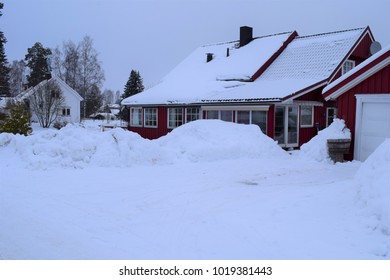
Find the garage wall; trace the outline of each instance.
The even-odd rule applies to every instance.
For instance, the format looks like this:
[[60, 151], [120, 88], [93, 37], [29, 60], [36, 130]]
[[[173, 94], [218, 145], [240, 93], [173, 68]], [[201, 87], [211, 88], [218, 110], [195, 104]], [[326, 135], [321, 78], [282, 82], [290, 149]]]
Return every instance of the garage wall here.
[[356, 124], [354, 158], [362, 161], [366, 160], [371, 153], [387, 138], [390, 138], [390, 94], [365, 94], [361, 95], [357, 95]]
[[355, 127], [356, 123], [356, 112], [357, 104], [356, 95], [360, 94], [371, 95], [377, 95], [384, 94], [390, 96], [390, 66], [386, 66], [386, 67], [382, 69], [343, 94], [337, 98], [338, 114], [338, 118], [345, 119], [347, 127], [351, 130], [352, 138], [350, 153], [346, 156], [345, 160], [350, 160], [354, 159], [355, 147], [355, 135], [356, 131]]

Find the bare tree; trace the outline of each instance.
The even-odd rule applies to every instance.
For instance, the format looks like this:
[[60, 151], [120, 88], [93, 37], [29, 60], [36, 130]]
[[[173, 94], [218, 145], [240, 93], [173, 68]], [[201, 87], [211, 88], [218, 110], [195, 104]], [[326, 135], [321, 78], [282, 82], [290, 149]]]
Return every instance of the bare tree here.
[[90, 36], [85, 36], [79, 46], [80, 50], [80, 74], [81, 82], [78, 91], [84, 99], [83, 105], [82, 103], [83, 110], [82, 110], [84, 119], [86, 116], [86, 108], [88, 105], [84, 104], [88, 101], [87, 94], [92, 92], [92, 87], [96, 87], [100, 88], [104, 80], [104, 72], [98, 59], [98, 55], [97, 51], [93, 47], [93, 42]]
[[12, 97], [16, 96], [24, 90], [24, 85], [26, 82], [26, 66], [23, 60], [18, 61], [14, 60], [11, 65], [10, 68], [9, 79], [10, 93]]
[[35, 116], [36, 116], [39, 122], [42, 127], [47, 128], [56, 120], [59, 115], [61, 110], [64, 103], [64, 98], [61, 90], [57, 83], [53, 80], [47, 80], [38, 85], [32, 89], [33, 91], [29, 98], [29, 102], [30, 108]]
[[59, 47], [57, 46], [56, 48], [52, 49], [52, 54], [50, 58], [51, 64], [51, 69], [53, 74], [63, 80], [65, 80], [64, 78], [63, 59], [63, 54]]
[[114, 93], [113, 91], [109, 89], [105, 89], [103, 92], [103, 100], [104, 106], [107, 105], [113, 104], [114, 102]]
[[101, 63], [98, 59], [98, 53], [93, 46], [93, 41], [90, 36], [85, 36], [81, 42], [77, 44], [73, 43], [72, 41], [64, 42], [62, 46], [62, 51], [57, 47], [54, 51], [52, 58], [52, 66], [55, 74], [66, 82], [71, 87], [81, 95], [84, 99], [81, 105], [81, 109], [82, 117], [87, 116], [88, 107], [91, 108], [95, 105], [86, 104], [96, 98], [87, 96], [96, 92], [96, 87], [100, 89], [105, 78]]

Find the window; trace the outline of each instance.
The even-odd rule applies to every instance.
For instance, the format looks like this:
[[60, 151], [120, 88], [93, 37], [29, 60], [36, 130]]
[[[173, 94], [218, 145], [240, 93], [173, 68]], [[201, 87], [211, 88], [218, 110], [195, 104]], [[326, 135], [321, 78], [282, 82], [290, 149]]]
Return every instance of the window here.
[[264, 134], [267, 134], [267, 111], [251, 111], [251, 123], [259, 126], [261, 130]]
[[330, 107], [328, 109], [327, 107], [326, 123], [327, 128], [333, 121], [337, 116], [337, 108], [331, 107]]
[[187, 123], [192, 121], [200, 119], [200, 109], [198, 108], [186, 108], [186, 121]]
[[244, 124], [250, 124], [250, 111], [237, 111], [237, 123]]
[[157, 108], [145, 108], [144, 111], [144, 126], [147, 127], [151, 127], [155, 128], [159, 125], [156, 124], [158, 123]]
[[349, 71], [355, 67], [355, 61], [351, 60], [346, 60], [344, 64], [343, 63], [342, 71], [342, 75], [346, 74]]
[[219, 111], [217, 110], [207, 110], [206, 113], [206, 119], [219, 119]]
[[233, 121], [233, 111], [229, 110], [221, 110], [220, 113], [220, 119], [224, 121], [231, 122]]
[[142, 108], [136, 108], [132, 107], [131, 109], [130, 107], [130, 126], [135, 127], [141, 127], [142, 125]]
[[168, 128], [175, 128], [183, 124], [183, 109], [181, 108], [168, 108]]
[[60, 114], [63, 116], [70, 116], [70, 108], [64, 108], [60, 109]]
[[301, 106], [301, 120], [300, 118], [301, 127], [312, 127], [313, 125], [314, 120], [313, 119], [313, 111], [314, 107], [309, 105], [305, 105]]

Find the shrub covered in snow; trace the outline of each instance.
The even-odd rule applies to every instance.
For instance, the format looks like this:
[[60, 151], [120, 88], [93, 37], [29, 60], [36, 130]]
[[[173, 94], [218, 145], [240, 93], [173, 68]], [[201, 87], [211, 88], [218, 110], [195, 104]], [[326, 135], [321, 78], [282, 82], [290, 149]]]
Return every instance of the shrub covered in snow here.
[[362, 201], [368, 212], [368, 214], [376, 217], [377, 223], [374, 227], [390, 237], [390, 159], [390, 139], [386, 139], [361, 166], [356, 176], [357, 181], [360, 187], [358, 195], [361, 202]]
[[345, 121], [341, 119], [335, 119], [332, 124], [328, 127], [318, 132], [318, 134], [314, 137], [307, 143], [301, 146], [301, 151], [300, 155], [307, 158], [313, 159], [320, 162], [330, 162], [327, 144], [327, 139], [350, 139], [351, 135], [350, 131], [345, 125]]

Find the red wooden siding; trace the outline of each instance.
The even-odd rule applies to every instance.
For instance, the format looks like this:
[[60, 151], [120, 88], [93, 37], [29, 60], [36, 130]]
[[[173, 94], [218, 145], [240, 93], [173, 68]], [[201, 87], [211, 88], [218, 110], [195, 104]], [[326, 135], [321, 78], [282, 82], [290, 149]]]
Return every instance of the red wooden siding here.
[[353, 156], [353, 148], [355, 132], [356, 112], [356, 94], [390, 94], [390, 65], [381, 70], [360, 83], [354, 87], [337, 98], [338, 108], [338, 118], [344, 119], [347, 127], [351, 130], [352, 140], [351, 147], [351, 151], [346, 159], [352, 160]]
[[[317, 135], [319, 127], [320, 130], [325, 128], [326, 124], [326, 107], [315, 106], [314, 109], [314, 118], [313, 127], [300, 127], [299, 130], [299, 146], [300, 146], [306, 143], [312, 139], [313, 137]], [[318, 123], [318, 128], [317, 125]]]
[[147, 108], [157, 108], [158, 112], [158, 126], [157, 128], [137, 127], [133, 127], [129, 126], [128, 129], [133, 132], [140, 134], [143, 138], [152, 139], [156, 139], [169, 133], [172, 130], [167, 128], [167, 107], [159, 106], [157, 107], [144, 107]]
[[[365, 60], [370, 57], [370, 47], [373, 41], [372, 40], [369, 34], [370, 33], [367, 33], [360, 42], [352, 53], [347, 59], [349, 59], [355, 61], [355, 66], [359, 65], [361, 63]], [[342, 70], [340, 68], [335, 75], [332, 78], [330, 82], [332, 82], [339, 78], [342, 74]]]
[[364, 37], [360, 43], [356, 48], [351, 55], [349, 59], [355, 60], [357, 66], [359, 64], [370, 56], [369, 50], [372, 43], [372, 40], [368, 33], [364, 36]]

